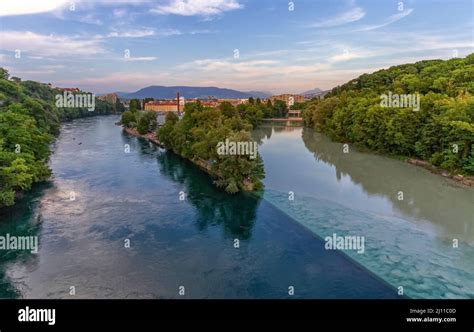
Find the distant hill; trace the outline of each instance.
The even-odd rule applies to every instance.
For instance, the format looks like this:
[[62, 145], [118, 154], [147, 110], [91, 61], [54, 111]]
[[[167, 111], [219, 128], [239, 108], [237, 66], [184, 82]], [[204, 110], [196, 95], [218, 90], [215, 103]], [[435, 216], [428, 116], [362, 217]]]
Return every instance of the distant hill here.
[[135, 98], [143, 99], [144, 98], [167, 99], [175, 98], [178, 91], [182, 96], [188, 99], [197, 98], [207, 98], [210, 96], [218, 98], [245, 98], [254, 97], [265, 98], [271, 95], [271, 93], [256, 91], [243, 92], [241, 91], [230, 89], [214, 87], [202, 87], [180, 86], [173, 86], [169, 87], [163, 86], [149, 86], [132, 93], [120, 92], [116, 92], [119, 97], [128, 99]]
[[323, 96], [331, 90], [323, 90], [318, 88], [314, 88], [316, 89], [309, 90], [302, 93], [300, 94], [307, 97]]

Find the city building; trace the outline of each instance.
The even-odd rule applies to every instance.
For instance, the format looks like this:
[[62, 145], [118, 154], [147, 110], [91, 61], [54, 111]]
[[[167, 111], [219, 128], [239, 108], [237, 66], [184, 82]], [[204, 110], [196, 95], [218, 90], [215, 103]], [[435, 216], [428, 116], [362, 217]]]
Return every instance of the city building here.
[[116, 103], [119, 98], [117, 94], [115, 93], [110, 93], [99, 97], [97, 99], [108, 102], [113, 104], [117, 104]]
[[145, 108], [144, 106], [145, 111], [164, 112], [177, 112], [180, 110], [179, 103], [175, 100], [161, 100], [159, 101], [152, 101], [145, 103]]
[[224, 99], [218, 99], [219, 104], [223, 102], [228, 102], [234, 106], [237, 106], [241, 104], [245, 104], [248, 103], [248, 99], [228, 99], [222, 98]]
[[295, 104], [296, 103], [301, 103], [305, 101], [305, 97], [301, 95], [291, 94], [280, 94], [282, 95], [277, 95], [269, 97], [268, 99], [271, 100], [272, 103], [277, 100], [285, 101], [284, 102], [288, 105], [286, 106], [291, 106]]
[[301, 118], [301, 110], [289, 110], [288, 113], [288, 118]]
[[78, 88], [64, 88], [56, 87], [56, 89], [60, 91], [64, 91], [72, 93], [78, 93], [82, 91]]

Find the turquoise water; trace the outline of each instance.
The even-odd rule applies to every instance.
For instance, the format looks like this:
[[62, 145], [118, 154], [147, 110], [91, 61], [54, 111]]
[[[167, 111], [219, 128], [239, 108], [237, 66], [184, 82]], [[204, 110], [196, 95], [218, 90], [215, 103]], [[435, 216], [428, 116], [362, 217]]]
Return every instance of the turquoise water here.
[[[13, 208], [1, 213], [0, 235], [37, 235], [40, 245], [38, 253], [0, 250], [0, 298], [298, 298], [398, 298], [396, 289], [341, 252], [325, 250], [322, 239], [266, 199], [252, 194], [230, 196], [215, 188], [208, 176], [188, 162], [145, 141], [125, 134], [120, 127], [113, 125], [119, 119], [113, 115], [79, 120], [64, 124], [61, 133], [54, 146], [50, 164], [55, 177], [28, 194]], [[294, 287], [294, 295], [290, 295], [290, 287]], [[181, 193], [185, 194], [185, 200], [180, 200]], [[76, 295], [71, 295], [72, 286]], [[75, 199], [70, 200], [73, 191]]]
[[[474, 189], [460, 186], [449, 180], [432, 174], [425, 170], [390, 158], [358, 152], [352, 147], [344, 154], [342, 144], [335, 143], [310, 129], [267, 127], [255, 131], [255, 136], [261, 143], [260, 151], [264, 159], [267, 178], [264, 198], [306, 227], [323, 238], [332, 234], [365, 236], [365, 251], [363, 255], [347, 249], [346, 254], [395, 287], [402, 287], [406, 295], [415, 298], [474, 298]], [[294, 200], [288, 200], [290, 190], [294, 193]], [[457, 248], [453, 248], [454, 238], [459, 243]], [[403, 200], [399, 200], [399, 191], [403, 191]]]
[[[125, 134], [115, 123], [118, 119], [114, 115], [79, 120], [64, 124], [60, 135], [54, 146], [50, 164], [55, 177], [27, 194], [14, 208], [1, 212], [0, 234], [39, 236], [40, 248], [38, 254], [22, 251], [0, 250], [0, 298], [359, 298], [398, 298], [398, 287], [403, 287], [405, 296], [416, 298], [474, 298], [474, 226], [473, 214], [474, 190], [457, 184], [419, 168], [390, 158], [357, 152], [353, 147], [345, 154], [342, 146], [309, 129], [265, 126], [253, 132], [266, 166], [265, 190], [262, 195], [244, 194], [230, 196], [215, 188], [208, 176], [188, 162], [145, 141]], [[365, 251], [360, 255], [354, 250], [326, 250], [324, 238], [332, 235], [365, 237]], [[453, 239], [458, 239], [459, 248], [452, 248]], [[179, 295], [180, 286], [184, 286], [185, 294]], [[294, 287], [294, 295], [289, 295], [289, 287]], [[397, 199], [402, 190], [404, 200]], [[74, 285], [76, 295], [69, 294]], [[295, 200], [288, 199], [291, 190]], [[76, 200], [69, 200], [73, 191]]]

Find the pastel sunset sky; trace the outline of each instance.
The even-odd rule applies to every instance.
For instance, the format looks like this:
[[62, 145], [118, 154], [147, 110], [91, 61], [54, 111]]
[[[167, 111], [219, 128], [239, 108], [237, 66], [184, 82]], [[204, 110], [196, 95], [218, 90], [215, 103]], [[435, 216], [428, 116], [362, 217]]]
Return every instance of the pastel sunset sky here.
[[[9, 70], [11, 75], [66, 87], [78, 87], [84, 90], [99, 93], [118, 91], [133, 91], [149, 85], [175, 85], [216, 86], [246, 91], [253, 90], [296, 93], [315, 88], [330, 89], [359, 75], [395, 65], [427, 59], [447, 59], [472, 53], [474, 48], [473, 0], [409, 0], [403, 1], [381, 0], [296, 0], [292, 1], [268, 0], [194, 0], [118, 1], [10, 0], [0, 4], [0, 64]], [[15, 50], [19, 50], [20, 57], [15, 57]]]

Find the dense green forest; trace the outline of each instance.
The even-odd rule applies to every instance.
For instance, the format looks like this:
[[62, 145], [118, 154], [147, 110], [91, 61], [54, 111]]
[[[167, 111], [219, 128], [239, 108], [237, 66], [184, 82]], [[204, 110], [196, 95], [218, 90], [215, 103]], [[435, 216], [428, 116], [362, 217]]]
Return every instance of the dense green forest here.
[[[157, 133], [157, 139], [174, 152], [203, 166], [215, 177], [215, 184], [231, 194], [243, 190], [260, 190], [263, 186], [261, 181], [264, 176], [263, 164], [259, 154], [256, 159], [251, 159], [247, 156], [226, 156], [218, 155], [216, 145], [228, 139], [234, 142], [252, 142], [250, 131], [261, 123], [264, 118], [284, 117], [289, 113], [285, 102], [277, 100], [273, 104], [271, 101], [263, 102], [259, 99], [250, 98], [248, 103], [239, 105], [235, 107], [229, 102], [224, 102], [216, 109], [205, 107], [199, 102], [186, 104], [184, 117], [180, 121], [174, 113], [168, 113], [165, 125]], [[140, 111], [141, 107], [140, 99], [131, 99], [130, 104], [130, 111], [123, 112], [121, 122], [125, 127], [135, 128], [141, 135], [154, 131], [157, 126], [155, 113]]]
[[[382, 153], [398, 156], [421, 159], [450, 172], [474, 175], [474, 53], [464, 58], [457, 58], [445, 61], [441, 60], [432, 60], [396, 66], [361, 76], [333, 89], [324, 99], [315, 99], [305, 104], [302, 114], [306, 125], [325, 133], [333, 139], [341, 142], [354, 143], [358, 146]], [[394, 97], [410, 95], [419, 98], [419, 110], [409, 107], [392, 107], [398, 105], [392, 104], [388, 107], [382, 103], [383, 96], [390, 95]]]
[[255, 121], [255, 108], [251, 104], [247, 107], [235, 107], [228, 103], [222, 103], [218, 109], [204, 107], [199, 102], [186, 104], [184, 116], [181, 120], [173, 113], [168, 113], [165, 124], [157, 131], [157, 137], [162, 144], [176, 153], [205, 167], [215, 179], [214, 183], [229, 193], [234, 193], [242, 191], [260, 190], [263, 186], [261, 181], [264, 177], [264, 171], [263, 162], [259, 153], [254, 160], [247, 155], [223, 155], [218, 153], [218, 144], [225, 141], [254, 143], [250, 133]]
[[42, 83], [31, 81], [22, 81], [17, 78], [10, 78], [8, 72], [0, 67], [0, 207], [13, 205], [18, 194], [31, 188], [34, 183], [44, 181], [51, 175], [47, 163], [50, 152], [49, 145], [59, 132], [61, 121], [101, 114], [108, 114], [123, 111], [123, 105], [119, 103], [115, 105], [96, 99], [94, 112], [84, 108], [56, 108], [55, 96], [62, 92]]

